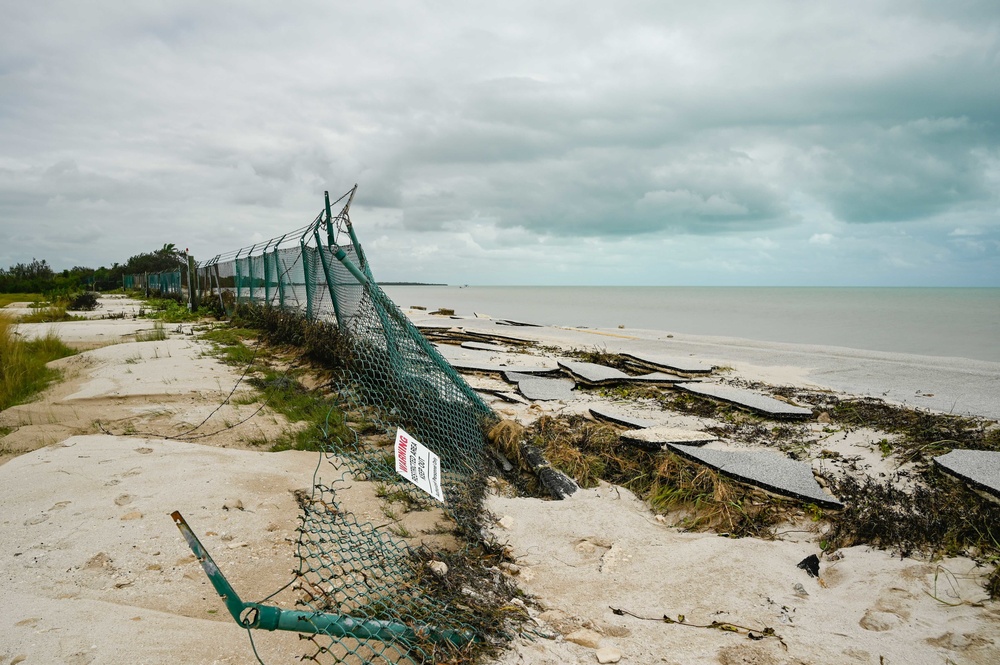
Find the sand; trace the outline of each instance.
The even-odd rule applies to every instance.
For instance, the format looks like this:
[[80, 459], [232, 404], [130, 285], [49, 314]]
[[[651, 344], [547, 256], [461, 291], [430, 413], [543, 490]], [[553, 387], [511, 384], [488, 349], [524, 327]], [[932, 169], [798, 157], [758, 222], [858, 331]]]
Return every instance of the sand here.
[[[66, 378], [32, 402], [0, 413], [0, 425], [14, 430], [0, 441], [0, 663], [255, 663], [246, 634], [229, 617], [168, 515], [180, 509], [245, 599], [257, 599], [290, 579], [298, 511], [291, 490], [309, 488], [319, 458], [315, 453], [262, 453], [249, 441], [275, 435], [288, 425], [267, 409], [241, 427], [195, 441], [170, 440], [206, 417], [236, 385], [239, 373], [217, 361], [186, 326], [162, 342], [123, 342], [57, 361]], [[619, 651], [622, 663], [873, 663], [1000, 663], [1000, 606], [985, 599], [980, 570], [967, 558], [930, 562], [857, 547], [820, 557], [820, 579], [795, 566], [809, 554], [822, 554], [814, 533], [791, 528], [775, 541], [679, 532], [623, 489], [605, 484], [560, 502], [492, 496], [488, 506], [498, 519], [494, 534], [508, 544], [517, 562], [515, 580], [534, 599], [535, 639], [519, 639], [499, 663], [597, 663], [600, 648]], [[588, 347], [688, 356], [731, 368], [727, 374], [751, 381], [830, 388], [878, 396], [883, 385], [897, 401], [994, 416], [1000, 367], [986, 363], [835, 351], [751, 342], [668, 337], [666, 332], [509, 328], [478, 319], [464, 323], [499, 334], [505, 332], [563, 348]], [[84, 344], [127, 340], [137, 321], [97, 321], [51, 325]], [[489, 396], [497, 408], [525, 423], [543, 413], [586, 413], [593, 402], [582, 399], [526, 404]], [[254, 638], [265, 664], [292, 662], [301, 652], [296, 634], [255, 632]], [[885, 462], [871, 450], [880, 432], [830, 433], [824, 447], [867, 453], [862, 462], [878, 473]], [[688, 623], [730, 622], [777, 634], [755, 642], [744, 635], [616, 615], [611, 606], [648, 618], [683, 615]], [[698, 429], [702, 421], [608, 398], [604, 405], [666, 426]], [[246, 404], [211, 421], [220, 429], [256, 408]], [[374, 520], [379, 508], [362, 496], [354, 508], [359, 515]], [[483, 379], [483, 384], [502, 392], [501, 379]], [[455, 353], [494, 353], [470, 348]]]

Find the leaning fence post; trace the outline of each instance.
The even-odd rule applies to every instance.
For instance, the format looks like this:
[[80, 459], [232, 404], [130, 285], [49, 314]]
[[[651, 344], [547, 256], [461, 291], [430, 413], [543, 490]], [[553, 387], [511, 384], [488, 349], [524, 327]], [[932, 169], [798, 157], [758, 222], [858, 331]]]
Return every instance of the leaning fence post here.
[[326, 279], [338, 326], [343, 328], [345, 323], [342, 319], [338, 301], [336, 296], [334, 282], [326, 257], [325, 253], [318, 230], [315, 233], [315, 238], [318, 246], [317, 248]]

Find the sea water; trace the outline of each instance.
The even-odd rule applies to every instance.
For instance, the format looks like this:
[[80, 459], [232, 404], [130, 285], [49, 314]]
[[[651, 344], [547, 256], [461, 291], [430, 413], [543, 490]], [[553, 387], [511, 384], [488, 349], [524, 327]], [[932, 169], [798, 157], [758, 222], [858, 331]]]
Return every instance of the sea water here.
[[849, 348], [1000, 362], [1000, 288], [841, 288], [809, 287], [617, 287], [383, 286], [384, 291], [401, 307], [453, 308], [457, 314], [483, 313], [493, 317], [556, 326], [626, 329], [637, 328], [689, 334], [731, 337], [776, 342], [837, 346]]

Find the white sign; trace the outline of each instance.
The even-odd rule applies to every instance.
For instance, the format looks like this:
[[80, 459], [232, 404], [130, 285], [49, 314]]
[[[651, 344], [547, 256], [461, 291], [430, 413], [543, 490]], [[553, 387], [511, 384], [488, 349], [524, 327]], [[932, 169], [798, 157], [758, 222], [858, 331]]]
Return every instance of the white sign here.
[[443, 502], [444, 498], [441, 488], [440, 458], [433, 452], [411, 437], [403, 430], [398, 428], [395, 441], [395, 461], [396, 471], [433, 497]]

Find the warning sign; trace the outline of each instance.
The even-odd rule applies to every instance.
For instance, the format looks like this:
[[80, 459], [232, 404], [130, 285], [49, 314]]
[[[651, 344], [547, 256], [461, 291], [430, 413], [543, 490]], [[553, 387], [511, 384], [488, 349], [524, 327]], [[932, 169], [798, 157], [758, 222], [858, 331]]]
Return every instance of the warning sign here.
[[404, 431], [398, 427], [395, 442], [395, 460], [396, 471], [433, 497], [443, 502], [444, 498], [441, 488], [440, 458], [433, 452], [412, 438]]

